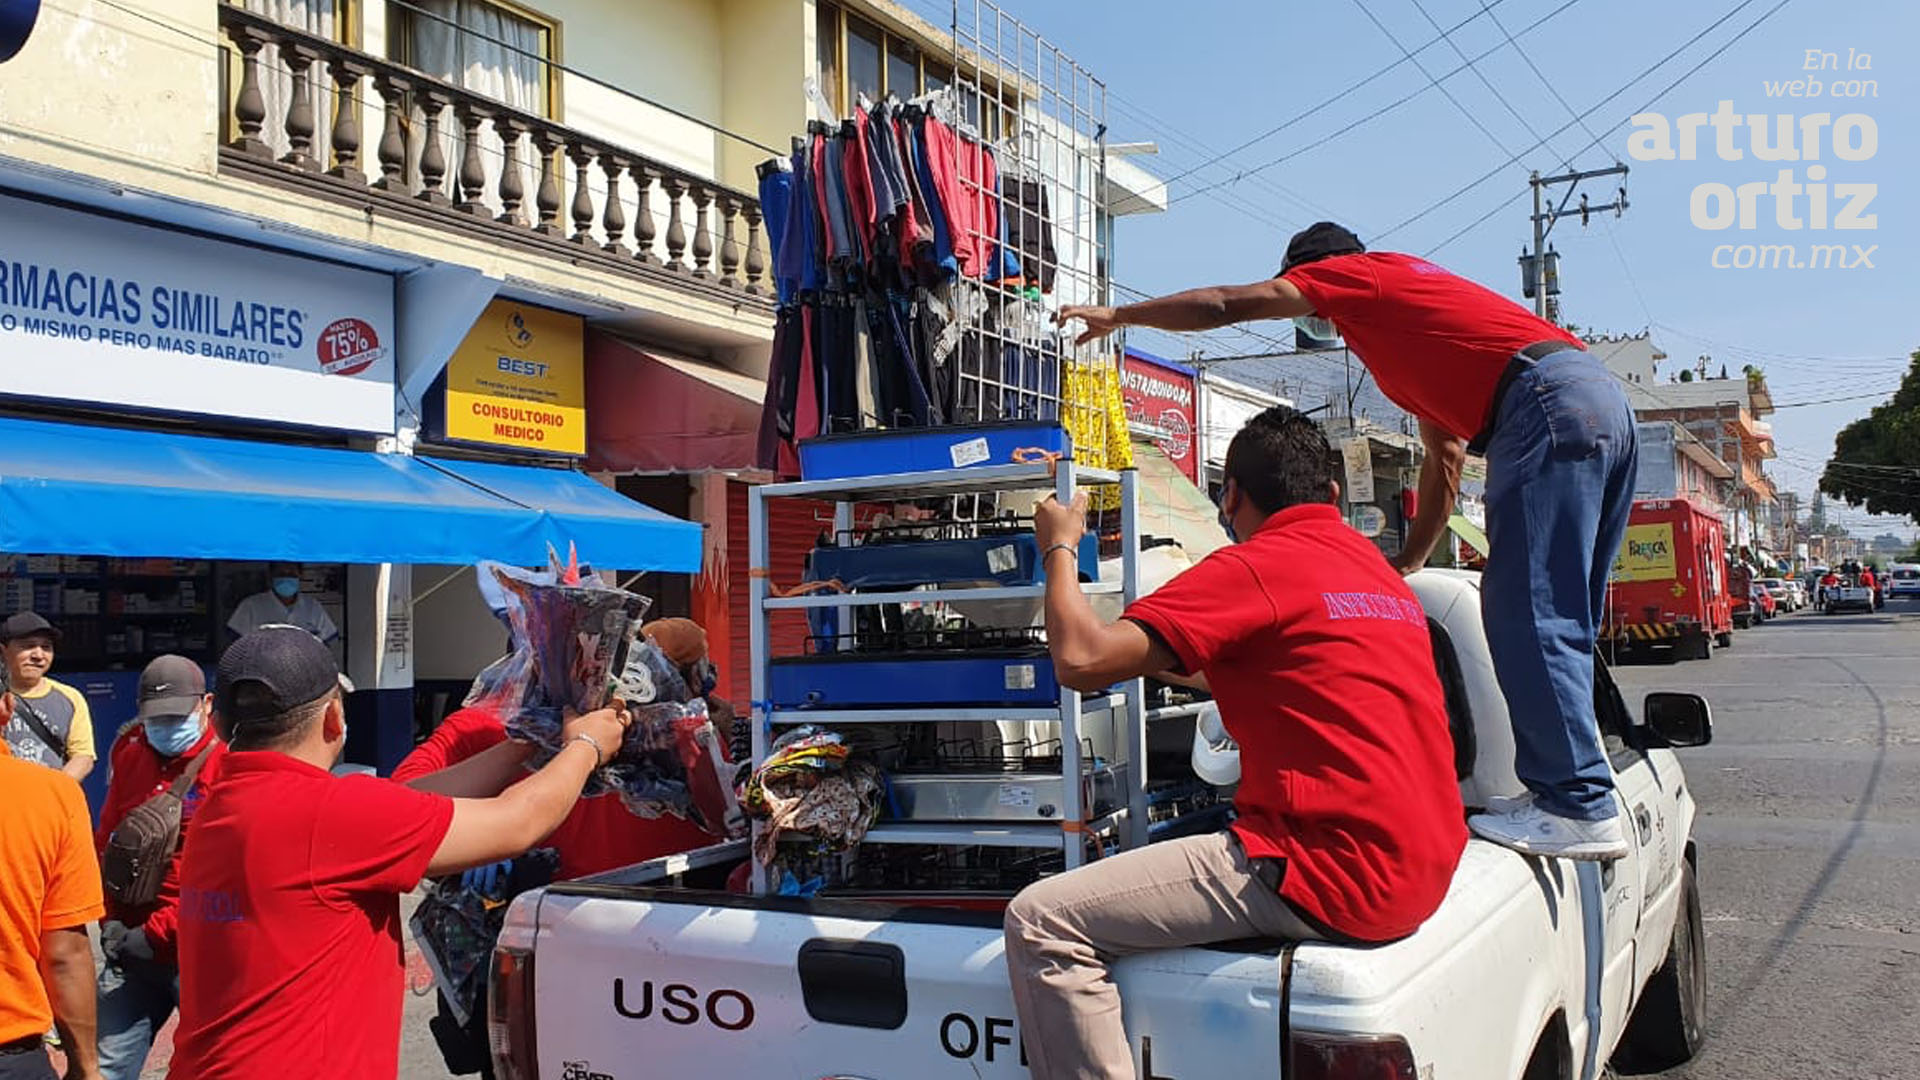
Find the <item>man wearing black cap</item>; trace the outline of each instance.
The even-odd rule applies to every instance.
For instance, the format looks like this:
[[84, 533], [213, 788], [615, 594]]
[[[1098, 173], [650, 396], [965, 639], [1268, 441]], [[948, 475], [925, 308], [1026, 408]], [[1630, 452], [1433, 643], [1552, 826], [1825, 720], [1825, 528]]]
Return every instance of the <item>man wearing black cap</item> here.
[[1484, 453], [1488, 461], [1487, 530], [1492, 548], [1482, 580], [1484, 625], [1516, 736], [1516, 771], [1530, 793], [1469, 821], [1477, 834], [1522, 851], [1580, 859], [1611, 859], [1628, 851], [1593, 704], [1593, 650], [1611, 564], [1625, 534], [1638, 456], [1632, 412], [1618, 381], [1567, 332], [1500, 296], [1416, 256], [1366, 251], [1354, 233], [1323, 221], [1292, 237], [1280, 275], [1251, 285], [1199, 289], [1123, 307], [1067, 307], [1057, 318], [1084, 322], [1083, 343], [1128, 324], [1191, 332], [1260, 319], [1290, 318], [1315, 338], [1343, 337], [1391, 400], [1419, 418], [1426, 452], [1419, 484], [1418, 509], [1394, 566], [1408, 574], [1421, 566], [1446, 530], [1466, 453]]
[[7, 690], [15, 700], [14, 718], [5, 726], [5, 736], [14, 756], [61, 770], [79, 782], [90, 774], [96, 758], [92, 720], [86, 698], [72, 687], [48, 677], [60, 632], [38, 614], [27, 610], [10, 616], [0, 624], [0, 655], [6, 663]]
[[180, 852], [205, 794], [218, 775], [224, 746], [211, 728], [211, 700], [200, 665], [186, 657], [165, 654], [149, 663], [140, 676], [136, 720], [117, 738], [110, 751], [109, 786], [95, 835], [97, 848], [104, 856], [109, 838], [133, 809], [182, 782], [180, 831], [169, 866], [151, 903], [134, 905], [108, 898], [108, 918], [100, 928], [106, 962], [99, 974], [98, 1028], [102, 1075], [108, 1080], [138, 1080], [156, 1035], [178, 1007], [178, 970], [176, 954], [179, 900]]
[[591, 772], [616, 751], [626, 723], [625, 712], [609, 708], [567, 720], [562, 750], [540, 771], [525, 775], [528, 747], [508, 742], [408, 786], [366, 776], [335, 777], [329, 772], [344, 748], [343, 681], [328, 648], [304, 629], [270, 625], [244, 635], [222, 657], [216, 679], [214, 727], [230, 744], [220, 775], [201, 808], [184, 854], [180, 915], [181, 1019], [171, 1077], [196, 1080], [272, 1075], [279, 1079], [395, 1076], [404, 983], [398, 900], [425, 876], [454, 873], [521, 854], [545, 837], [569, 812]]

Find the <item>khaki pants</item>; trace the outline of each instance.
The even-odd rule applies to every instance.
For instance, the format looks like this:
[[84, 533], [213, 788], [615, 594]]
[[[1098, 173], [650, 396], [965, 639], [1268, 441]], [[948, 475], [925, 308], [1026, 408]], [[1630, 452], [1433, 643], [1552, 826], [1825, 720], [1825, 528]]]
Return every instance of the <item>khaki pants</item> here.
[[1007, 908], [1005, 920], [1006, 960], [1031, 1074], [1037, 1080], [1132, 1080], [1135, 1076], [1133, 1057], [1122, 1022], [1121, 1002], [1109, 968], [1114, 959], [1135, 953], [1251, 937], [1303, 940], [1319, 937], [1281, 898], [1253, 875], [1246, 853], [1230, 832], [1222, 832], [1150, 845], [1038, 882], [1022, 891]]

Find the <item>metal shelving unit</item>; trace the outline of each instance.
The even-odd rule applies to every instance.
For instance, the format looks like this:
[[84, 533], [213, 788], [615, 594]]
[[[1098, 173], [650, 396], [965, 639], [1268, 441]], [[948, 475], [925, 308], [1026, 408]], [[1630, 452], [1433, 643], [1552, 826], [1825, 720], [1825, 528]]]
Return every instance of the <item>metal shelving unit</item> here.
[[[1069, 870], [1085, 862], [1088, 836], [1111, 836], [1124, 849], [1144, 844], [1148, 837], [1146, 732], [1143, 683], [1133, 679], [1114, 692], [1087, 695], [1063, 686], [1055, 707], [900, 707], [880, 709], [778, 709], [769, 704], [770, 612], [826, 607], [843, 608], [842, 625], [849, 625], [852, 608], [881, 604], [1043, 598], [1046, 585], [986, 588], [952, 588], [774, 597], [768, 577], [769, 544], [767, 501], [784, 497], [833, 501], [835, 542], [850, 545], [854, 503], [1046, 489], [1065, 503], [1081, 485], [1119, 484], [1122, 494], [1122, 580], [1118, 583], [1081, 583], [1087, 593], [1118, 593], [1129, 603], [1139, 595], [1137, 473], [1077, 468], [1070, 455], [1054, 462], [979, 466], [923, 472], [763, 485], [749, 489], [749, 588], [753, 766], [765, 762], [775, 725], [923, 724], [950, 721], [1011, 721], [1059, 724], [1059, 777], [1091, 775], [1081, 736], [1083, 718], [1104, 709], [1117, 725], [1115, 747], [1125, 753], [1113, 770], [1121, 785], [1119, 805], [1106, 814], [1090, 815], [1080, 783], [1061, 783], [1060, 820], [1052, 823], [945, 823], [881, 822], [867, 832], [865, 843], [971, 847], [1016, 847], [1060, 850]], [[764, 895], [768, 884], [764, 866], [753, 865], [753, 892]]]

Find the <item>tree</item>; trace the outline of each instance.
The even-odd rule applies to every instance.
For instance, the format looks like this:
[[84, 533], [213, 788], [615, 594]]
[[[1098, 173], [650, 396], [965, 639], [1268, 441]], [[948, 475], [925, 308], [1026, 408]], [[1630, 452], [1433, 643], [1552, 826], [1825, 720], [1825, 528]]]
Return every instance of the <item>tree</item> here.
[[1901, 515], [1920, 522], [1920, 349], [1913, 352], [1908, 372], [1889, 401], [1872, 409], [1868, 416], [1844, 427], [1836, 436], [1834, 452], [1823, 471], [1819, 490], [1876, 514]]

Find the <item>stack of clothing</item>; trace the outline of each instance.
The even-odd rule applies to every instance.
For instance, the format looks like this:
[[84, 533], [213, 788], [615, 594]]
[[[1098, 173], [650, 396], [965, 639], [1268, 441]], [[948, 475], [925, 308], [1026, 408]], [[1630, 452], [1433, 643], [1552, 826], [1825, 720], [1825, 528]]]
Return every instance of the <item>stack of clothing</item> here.
[[907, 102], [865, 103], [835, 129], [815, 121], [787, 160], [771, 160], [760, 167], [760, 198], [772, 241], [779, 312], [760, 437], [759, 464], [783, 475], [797, 475], [797, 442], [819, 434], [1012, 418], [1056, 419], [1063, 338], [1048, 327], [1042, 298], [1053, 289], [1057, 266], [1046, 186], [1003, 169], [996, 151], [964, 126], [943, 118], [945, 96]]

